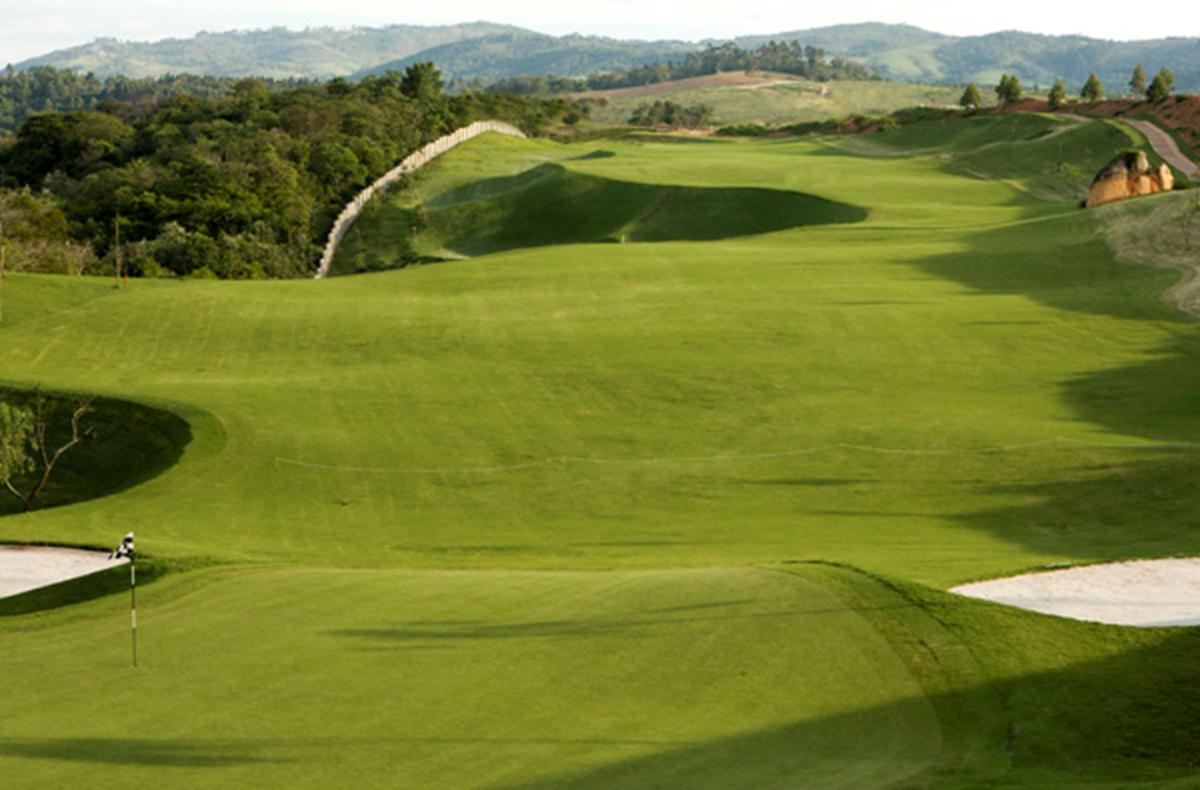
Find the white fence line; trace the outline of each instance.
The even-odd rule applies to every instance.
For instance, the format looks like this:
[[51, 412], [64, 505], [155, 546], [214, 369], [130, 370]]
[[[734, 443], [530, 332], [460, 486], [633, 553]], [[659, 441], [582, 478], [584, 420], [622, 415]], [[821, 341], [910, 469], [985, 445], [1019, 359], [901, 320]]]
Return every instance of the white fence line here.
[[339, 245], [352, 225], [359, 217], [372, 197], [379, 193], [384, 192], [405, 175], [418, 169], [436, 157], [483, 133], [494, 132], [520, 137], [526, 137], [519, 129], [507, 123], [495, 121], [480, 121], [461, 128], [425, 146], [405, 159], [401, 164], [389, 171], [359, 193], [345, 206], [332, 227], [320, 260], [320, 264], [314, 279], [324, 279], [328, 274]]

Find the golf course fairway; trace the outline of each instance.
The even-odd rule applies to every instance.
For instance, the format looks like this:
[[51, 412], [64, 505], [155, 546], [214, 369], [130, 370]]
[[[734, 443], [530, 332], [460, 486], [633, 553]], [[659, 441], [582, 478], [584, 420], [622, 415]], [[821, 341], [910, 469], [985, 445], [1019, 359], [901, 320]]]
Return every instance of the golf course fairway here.
[[[1161, 297], [1179, 274], [1118, 261], [1097, 231], [1100, 214], [1077, 208], [1091, 173], [1142, 138], [1118, 124], [1015, 115], [923, 124], [865, 138], [734, 140], [636, 136], [571, 144], [484, 135], [454, 150], [365, 214], [346, 239], [333, 272], [383, 268], [408, 252], [438, 263], [316, 281], [234, 282], [99, 279], [9, 275], [0, 325], [0, 387], [101, 397], [116, 435], [85, 501], [0, 516], [0, 542], [109, 547], [134, 530], [148, 579], [139, 589], [139, 668], [129, 667], [128, 613], [119, 569], [60, 596], [0, 601], [0, 787], [723, 787], [1194, 786], [1200, 775], [1200, 633], [1195, 629], [1127, 629], [1058, 619], [950, 595], [952, 585], [1053, 565], [1200, 554], [1200, 327]], [[147, 415], [122, 435], [120, 409]]]

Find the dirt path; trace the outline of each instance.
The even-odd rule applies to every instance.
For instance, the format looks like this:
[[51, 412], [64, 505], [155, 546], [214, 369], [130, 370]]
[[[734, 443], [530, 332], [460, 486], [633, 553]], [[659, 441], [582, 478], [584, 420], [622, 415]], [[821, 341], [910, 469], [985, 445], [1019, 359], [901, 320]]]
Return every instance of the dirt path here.
[[1123, 120], [1144, 135], [1156, 153], [1172, 166], [1184, 174], [1190, 179], [1195, 179], [1200, 172], [1200, 166], [1187, 157], [1180, 149], [1174, 139], [1167, 133], [1151, 122], [1136, 120]]

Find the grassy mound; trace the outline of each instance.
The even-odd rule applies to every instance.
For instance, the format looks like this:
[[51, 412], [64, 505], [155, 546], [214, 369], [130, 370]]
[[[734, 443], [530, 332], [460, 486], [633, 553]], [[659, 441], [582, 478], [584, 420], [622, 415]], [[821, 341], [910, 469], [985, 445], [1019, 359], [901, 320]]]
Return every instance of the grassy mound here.
[[467, 256], [525, 247], [603, 241], [705, 241], [771, 232], [804, 225], [862, 221], [867, 211], [810, 195], [765, 189], [658, 186], [612, 180], [574, 172], [552, 163], [514, 177], [474, 185], [445, 194], [428, 207], [428, 240], [439, 239], [445, 249]]
[[710, 188], [658, 185], [615, 180], [569, 170], [559, 163], [541, 165], [516, 175], [489, 179], [452, 189], [416, 210], [391, 201], [368, 217], [361, 236], [351, 235], [348, 253], [359, 271], [389, 268], [407, 250], [425, 250], [424, 258], [475, 256], [526, 247], [603, 242], [705, 241], [766, 233], [807, 225], [860, 222], [868, 215], [864, 209], [801, 193], [759, 188]]

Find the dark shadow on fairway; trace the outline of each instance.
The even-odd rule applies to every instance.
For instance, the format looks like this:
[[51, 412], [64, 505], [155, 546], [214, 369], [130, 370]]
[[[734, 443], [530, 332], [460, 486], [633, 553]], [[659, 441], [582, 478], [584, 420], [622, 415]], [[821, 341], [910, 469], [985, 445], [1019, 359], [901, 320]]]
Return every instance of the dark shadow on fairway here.
[[1081, 474], [1074, 479], [1054, 480], [1033, 484], [988, 487], [987, 492], [1015, 497], [1027, 503], [961, 515], [963, 522], [1045, 552], [1063, 551], [1097, 560], [1200, 554], [1200, 490], [1196, 485], [1200, 468], [1200, 331], [1192, 330], [1163, 347], [1159, 355], [1137, 364], [1095, 372], [1063, 382], [1060, 395], [1080, 419], [1118, 433], [1156, 443], [1158, 447], [1100, 454], [1107, 462], [1097, 463], [1095, 458], [1079, 467]]
[[[1015, 295], [1078, 316], [1102, 316], [1130, 322], [1172, 322], [1184, 328], [1156, 350], [1144, 353], [1145, 360], [1060, 381], [1059, 396], [1074, 418], [1064, 435], [1078, 435], [1079, 425], [1092, 426], [1128, 439], [1099, 441], [1136, 444], [1139, 439], [1161, 445], [1151, 449], [1072, 448], [1063, 457], [1060, 479], [1020, 485], [975, 484], [979, 492], [1021, 500], [1022, 504], [948, 515], [959, 522], [1038, 552], [1098, 560], [1200, 553], [1200, 489], [1194, 485], [1200, 470], [1200, 437], [1200, 326], [1190, 317], [1156, 298], [1176, 277], [1158, 268], [1118, 263], [1096, 231], [1094, 211], [1079, 210], [1071, 198], [1081, 175], [1090, 176], [1130, 142], [1101, 123], [1069, 127], [1032, 116], [917, 125], [871, 139], [896, 143], [899, 155], [907, 145], [950, 151], [938, 167], [958, 176], [1031, 179], [1034, 195], [1013, 190], [1008, 204], [1023, 211], [1026, 222], [982, 230], [963, 238], [964, 250], [915, 262], [916, 267], [935, 278], [968, 286], [978, 297]], [[1057, 330], [1051, 322], [992, 320], [978, 307], [978, 319], [963, 326], [986, 327], [993, 340], [1012, 328], [1015, 346], [1044, 330], [1047, 343], [1057, 341]], [[855, 157], [853, 153], [827, 149], [821, 155]], [[826, 515], [894, 515], [833, 513]]]
[[[84, 417], [83, 426], [94, 430], [94, 435], [63, 456], [44, 492], [35, 501], [35, 511], [116, 494], [152, 479], [176, 464], [192, 440], [191, 426], [186, 420], [170, 412], [137, 403], [109, 398], [98, 398], [93, 402], [94, 412]], [[48, 445], [56, 447], [66, 442], [70, 436], [69, 420], [76, 398], [64, 394], [45, 393], [48, 400]], [[32, 393], [0, 387], [0, 401], [21, 406], [31, 406]], [[0, 516], [21, 512], [20, 503], [6, 491], [0, 490]], [[34, 483], [31, 477], [18, 478], [18, 486], [27, 489]]]
[[[721, 608], [737, 609], [738, 601], [693, 607], [649, 609], [618, 618], [598, 618], [594, 620], [568, 620], [507, 623], [439, 621], [418, 621], [398, 624], [392, 627], [330, 630], [323, 633], [334, 636], [360, 639], [405, 642], [501, 640], [520, 638], [572, 638], [622, 634], [637, 637], [637, 631], [655, 627], [729, 621], [743, 622], [750, 619], [782, 619], [803, 616], [822, 616], [863, 610], [849, 607], [827, 608], [794, 608], [775, 611], [750, 613], [731, 611], [727, 614], [708, 614], [674, 617], [644, 617], [649, 614], [708, 612]], [[894, 609], [913, 608], [913, 604], [899, 601], [892, 605], [865, 608]]]
[[796, 478], [794, 479], [771, 479], [745, 480], [735, 481], [739, 485], [791, 486], [824, 488], [831, 487], [851, 487], [862, 484], [882, 483], [881, 479], [835, 479], [813, 478]]
[[[1200, 437], [1200, 329], [1193, 318], [1155, 298], [1156, 285], [1165, 289], [1171, 276], [1158, 269], [1115, 262], [1109, 249], [1095, 234], [1091, 212], [1075, 211], [1068, 214], [1015, 227], [988, 230], [967, 238], [969, 249], [919, 262], [919, 267], [939, 278], [967, 285], [980, 295], [1018, 295], [1069, 313], [1102, 316], [1129, 321], [1174, 322], [1184, 329], [1139, 362], [1071, 378], [1059, 383], [1059, 396], [1079, 424], [1091, 425], [1128, 439], [1116, 441], [1135, 445], [1139, 439], [1157, 444], [1158, 448], [1127, 450], [1079, 447], [1072, 455], [1080, 460], [1077, 468], [1066, 455], [1063, 479], [1023, 485], [980, 485], [981, 492], [1022, 499], [1023, 504], [955, 515], [956, 520], [1039, 552], [1102, 560], [1200, 553], [1200, 488], [1194, 486], [1200, 467]], [[1017, 332], [1038, 332], [1038, 322], [984, 321], [978, 321], [1000, 335], [1009, 325]], [[1110, 459], [1108, 472], [1096, 469], [1097, 458]], [[1056, 331], [1049, 323], [1045, 329], [1048, 342]]]
[[26, 739], [0, 740], [0, 756], [32, 758], [58, 761], [169, 767], [213, 768], [261, 763], [293, 762], [285, 759], [263, 757], [246, 753], [255, 745], [230, 742], [187, 740], [159, 740], [104, 738], [65, 738], [61, 739]]
[[[519, 785], [528, 790], [557, 788], [889, 786], [990, 786], [994, 783], [1048, 787], [1102, 781], [1110, 785], [1200, 776], [1200, 754], [1194, 747], [1200, 731], [1200, 661], [1200, 629], [1147, 632], [1062, 620], [906, 584], [900, 587], [844, 568], [832, 571], [878, 584], [875, 594], [858, 600], [879, 602], [879, 594], [912, 604], [928, 624], [910, 632], [914, 620], [892, 621], [886, 605], [855, 608], [879, 626], [900, 655], [924, 668], [925, 695], [678, 747], [570, 773], [559, 773]], [[1064, 647], [1079, 639], [1108, 644], [1111, 655], [1103, 659], [979, 683], [979, 666], [991, 666], [987, 638], [1004, 633], [1023, 634], [1027, 644], [1059, 640]], [[931, 750], [925, 732], [912, 723], [926, 720], [935, 715], [943, 740]]]
[[571, 161], [584, 161], [614, 158], [618, 155], [610, 150], [601, 149], [577, 156], [572, 158]]
[[803, 193], [761, 188], [709, 188], [625, 182], [577, 172], [556, 164], [547, 164], [516, 175], [480, 181], [446, 192], [429, 201], [425, 209], [426, 233], [455, 254], [474, 256], [521, 248], [580, 243], [631, 242], [708, 241], [773, 232], [802, 226], [862, 222], [869, 215], [865, 209]]

